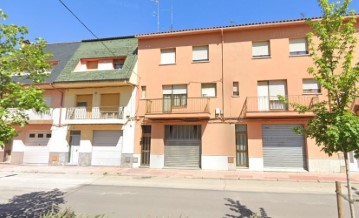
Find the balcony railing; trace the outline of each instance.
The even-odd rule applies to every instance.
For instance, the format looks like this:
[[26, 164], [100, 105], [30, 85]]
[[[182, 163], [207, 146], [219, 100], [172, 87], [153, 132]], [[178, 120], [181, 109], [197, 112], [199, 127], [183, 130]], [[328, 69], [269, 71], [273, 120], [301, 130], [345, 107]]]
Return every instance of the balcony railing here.
[[[34, 109], [25, 110], [24, 113], [28, 116], [29, 120], [52, 120], [52, 113], [53, 109], [51, 108], [46, 111], [42, 112], [37, 111]], [[16, 111], [16, 109], [11, 108], [9, 109], [8, 109], [10, 113]]]
[[286, 97], [288, 103], [283, 103], [283, 102], [279, 100], [278, 96], [265, 96], [247, 97], [246, 101], [245, 102], [243, 110], [242, 108], [242, 113], [259, 112], [286, 112], [295, 111], [293, 106], [291, 105], [296, 104], [298, 104], [306, 106], [310, 106], [312, 104], [317, 100], [317, 96], [303, 95], [299, 95], [297, 96], [285, 96], [285, 99]]
[[75, 107], [71, 108], [66, 108], [66, 119], [69, 120], [73, 120], [94, 119], [124, 119], [124, 107]]
[[175, 99], [171, 98], [167, 99], [150, 99], [146, 100], [146, 114], [179, 114], [202, 113], [209, 113], [210, 111], [210, 98], [200, 97], [196, 98], [185, 98]]

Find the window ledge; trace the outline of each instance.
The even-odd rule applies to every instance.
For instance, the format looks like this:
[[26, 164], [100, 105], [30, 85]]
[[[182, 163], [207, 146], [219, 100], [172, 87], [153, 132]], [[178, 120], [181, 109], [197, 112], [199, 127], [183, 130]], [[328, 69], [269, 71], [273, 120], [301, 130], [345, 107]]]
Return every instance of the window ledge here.
[[176, 63], [171, 63], [167, 64], [159, 64], [159, 66], [165, 66], [176, 65]]
[[302, 95], [322, 95], [322, 93], [302, 93]]
[[311, 55], [309, 54], [304, 54], [300, 55], [289, 55], [290, 58], [294, 57], [292, 58], [299, 57], [308, 57]]
[[271, 56], [263, 56], [253, 57], [252, 55], [252, 60], [261, 59], [271, 59]]
[[240, 98], [240, 96], [233, 95], [230, 97], [235, 98]]
[[192, 64], [207, 63], [209, 63], [209, 60], [200, 60], [196, 61], [192, 61]]

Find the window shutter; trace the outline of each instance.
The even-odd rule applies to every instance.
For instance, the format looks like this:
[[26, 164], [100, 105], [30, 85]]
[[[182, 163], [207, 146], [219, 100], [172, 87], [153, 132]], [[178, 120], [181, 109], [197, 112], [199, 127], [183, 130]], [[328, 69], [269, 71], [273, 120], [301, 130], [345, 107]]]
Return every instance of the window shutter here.
[[307, 54], [307, 42], [305, 38], [303, 39], [291, 39], [289, 44], [289, 48], [290, 54], [294, 55]]
[[175, 62], [175, 56], [176, 56], [175, 54], [176, 50], [174, 49], [164, 49], [166, 50], [161, 50], [161, 64], [174, 64]]
[[216, 84], [202, 84], [202, 96], [207, 97], [212, 97], [216, 96]]
[[303, 80], [303, 92], [306, 93], [320, 93], [320, 87], [317, 81], [313, 79], [307, 79]]
[[208, 56], [208, 46], [196, 46], [198, 47], [193, 47], [193, 61], [207, 61], [209, 59]]
[[173, 94], [186, 94], [187, 92], [187, 86], [185, 85], [174, 85], [173, 88]]
[[163, 94], [172, 94], [172, 86], [163, 86]]
[[269, 89], [270, 99], [272, 100], [276, 100], [278, 95], [285, 96], [286, 92], [285, 87], [286, 86], [285, 83], [287, 82], [283, 81], [269, 81]]
[[269, 42], [267, 41], [265, 42], [253, 42], [252, 47], [252, 56], [254, 57], [269, 56]]

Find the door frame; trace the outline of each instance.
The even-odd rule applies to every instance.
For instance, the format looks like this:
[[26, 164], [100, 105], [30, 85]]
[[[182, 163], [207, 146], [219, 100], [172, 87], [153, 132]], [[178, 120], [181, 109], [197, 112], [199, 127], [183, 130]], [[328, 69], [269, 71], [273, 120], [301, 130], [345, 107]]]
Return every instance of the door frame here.
[[[141, 157], [140, 166], [143, 167], [149, 167], [150, 165], [151, 144], [151, 139], [152, 127], [151, 125], [143, 125], [141, 126], [142, 132], [141, 141], [140, 146], [141, 144]], [[144, 149], [144, 146], [148, 146], [148, 148]], [[145, 159], [145, 155], [146, 153], [146, 157]], [[149, 144], [146, 144], [147, 143]]]
[[[247, 167], [248, 169], [249, 165], [248, 148], [248, 129], [247, 124], [236, 124], [235, 127], [235, 138], [236, 156], [236, 167]], [[237, 137], [238, 135], [242, 135], [245, 136], [246, 146], [245, 144], [246, 149], [244, 150], [238, 150]], [[246, 163], [245, 165], [237, 165], [238, 152], [239, 153], [243, 153], [245, 152], [247, 158]], [[236, 127], [238, 126], [241, 125], [245, 126], [245, 131], [242, 130], [238, 132]]]
[[[78, 164], [79, 157], [78, 157], [77, 158], [77, 163], [73, 161], [73, 153], [72, 149], [75, 147], [78, 147], [79, 150], [80, 146], [80, 142], [79, 145], [72, 145], [72, 137], [75, 136], [79, 136], [80, 138], [79, 140], [81, 141], [81, 131], [79, 130], [71, 130], [69, 134], [69, 150], [68, 159], [68, 163], [73, 164]], [[79, 152], [77, 152], [77, 155], [79, 156]], [[80, 133], [78, 134], [73, 134], [75, 133]]]

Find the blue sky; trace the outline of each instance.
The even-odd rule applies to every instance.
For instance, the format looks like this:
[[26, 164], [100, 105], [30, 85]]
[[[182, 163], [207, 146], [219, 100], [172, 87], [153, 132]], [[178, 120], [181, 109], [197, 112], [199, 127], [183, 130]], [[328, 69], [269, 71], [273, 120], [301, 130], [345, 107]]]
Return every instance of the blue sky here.
[[[316, 0], [205, 0], [160, 0], [160, 31], [166, 31], [170, 30], [171, 24], [170, 8], [173, 1], [173, 30], [227, 25], [290, 19], [320, 16], [321, 12]], [[90, 29], [100, 38], [107, 37], [124, 36], [157, 31], [157, 19], [154, 15], [157, 6], [150, 0], [63, 0]], [[8, 14], [9, 18], [6, 23], [28, 26], [30, 32], [27, 38], [31, 40], [37, 37], [45, 38], [49, 43], [58, 42], [71, 42], [95, 38], [56, 0], [1, 0], [0, 8]], [[350, 8], [359, 12], [359, 0], [354, 0], [351, 4]]]

